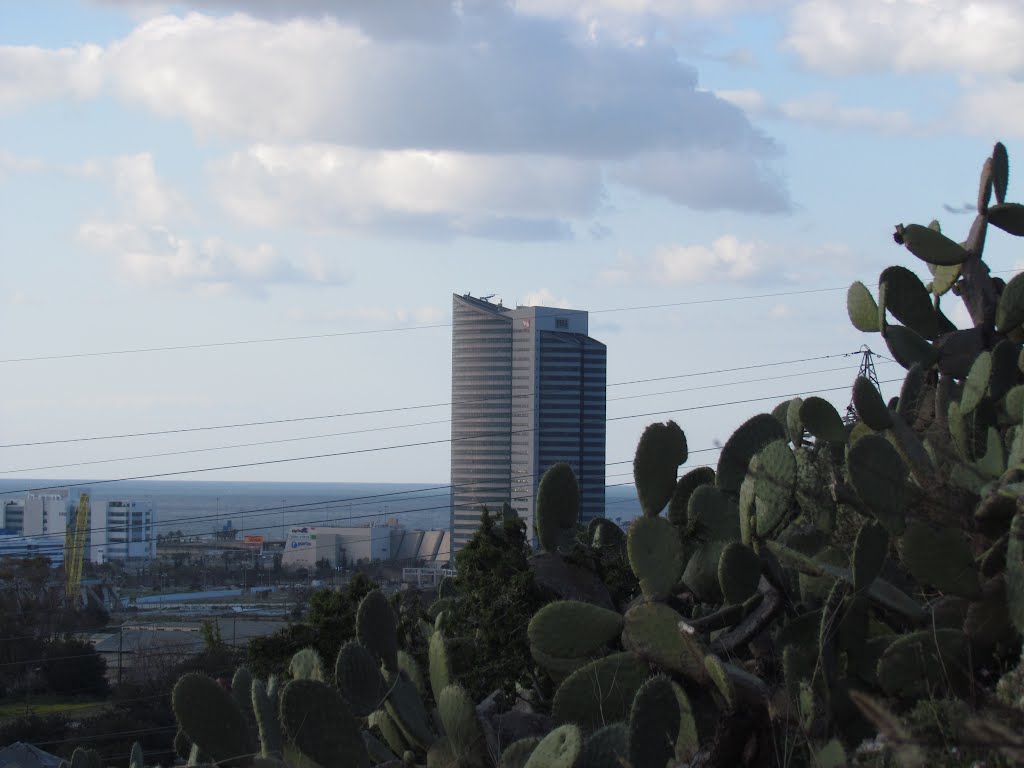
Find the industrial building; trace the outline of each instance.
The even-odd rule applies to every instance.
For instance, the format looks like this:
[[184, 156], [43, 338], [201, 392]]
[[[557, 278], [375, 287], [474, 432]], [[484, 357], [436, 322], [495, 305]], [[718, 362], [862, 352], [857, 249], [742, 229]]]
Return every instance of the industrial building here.
[[457, 552], [477, 530], [483, 506], [495, 511], [508, 501], [526, 522], [531, 539], [536, 491], [544, 472], [555, 463], [566, 461], [575, 471], [581, 490], [581, 520], [585, 522], [605, 514], [606, 346], [588, 335], [588, 312], [548, 307], [519, 307], [512, 309], [469, 295], [453, 295], [452, 366], [451, 517], [452, 544]]
[[74, 538], [80, 501], [85, 498], [88, 518], [84, 526], [82, 541], [74, 547], [82, 552], [82, 559], [98, 564], [110, 561], [147, 560], [156, 557], [156, 516], [151, 502], [145, 501], [99, 499], [91, 497], [87, 489], [70, 490], [63, 488], [26, 494], [24, 499], [6, 500], [0, 506], [3, 516], [0, 527], [0, 557], [29, 557], [41, 555], [48, 557], [55, 563], [63, 561], [69, 541]]
[[326, 559], [332, 567], [349, 567], [374, 563], [397, 564], [411, 566], [421, 563], [440, 566], [450, 561], [450, 535], [448, 531], [436, 530], [412, 530], [401, 527], [393, 518], [388, 524], [357, 527], [330, 527], [296, 526], [289, 529], [281, 566], [288, 568], [313, 567], [320, 561]]

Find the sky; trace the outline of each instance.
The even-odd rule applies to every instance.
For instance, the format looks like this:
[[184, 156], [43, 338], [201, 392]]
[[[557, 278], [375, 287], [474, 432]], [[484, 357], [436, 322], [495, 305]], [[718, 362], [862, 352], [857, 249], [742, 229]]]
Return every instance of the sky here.
[[[927, 280], [926, 267], [892, 242], [893, 225], [939, 219], [948, 235], [965, 240], [982, 162], [1001, 139], [1013, 160], [1024, 139], [1024, 9], [1017, 0], [617, 0], [206, 0], [177, 4], [132, 0], [47, 0], [0, 3], [0, 477], [103, 479], [149, 476], [198, 480], [445, 482], [449, 474], [451, 294], [496, 295], [507, 305], [536, 304], [590, 310], [590, 334], [609, 346], [608, 462], [627, 462], [646, 423], [674, 418], [687, 432], [693, 465], [715, 461], [715, 450], [745, 419], [796, 393], [817, 391], [844, 411], [862, 343], [885, 355], [884, 340], [852, 329], [845, 313], [845, 288], [855, 279], [871, 284], [888, 264], [906, 265]], [[992, 270], [1014, 270], [1022, 261], [1009, 236], [994, 232], [985, 251]], [[898, 393], [899, 366], [877, 360], [885, 396]], [[963, 328], [969, 318], [951, 295], [943, 309]], [[614, 463], [607, 482], [629, 482], [629, 463]], [[286, 423], [224, 429], [206, 427], [281, 420]], [[113, 439], [104, 436], [170, 430], [171, 434]]]

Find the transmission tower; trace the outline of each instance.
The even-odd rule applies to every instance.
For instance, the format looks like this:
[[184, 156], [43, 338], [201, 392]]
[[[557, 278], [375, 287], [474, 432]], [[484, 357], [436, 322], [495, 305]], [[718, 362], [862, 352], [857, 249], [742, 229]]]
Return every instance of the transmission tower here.
[[[874, 363], [874, 354], [870, 348], [863, 344], [860, 351], [861, 356], [861, 360], [858, 373], [858, 377], [864, 378], [871, 382], [875, 389], [881, 394], [880, 385]], [[852, 396], [844, 418], [844, 423], [849, 424], [855, 423], [859, 418], [852, 398]]]

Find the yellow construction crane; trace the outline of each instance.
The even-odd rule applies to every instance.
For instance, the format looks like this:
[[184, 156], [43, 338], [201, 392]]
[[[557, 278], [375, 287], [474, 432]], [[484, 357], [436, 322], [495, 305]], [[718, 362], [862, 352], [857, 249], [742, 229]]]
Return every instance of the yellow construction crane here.
[[69, 521], [66, 530], [64, 561], [66, 577], [66, 597], [69, 603], [76, 604], [80, 598], [81, 584], [84, 559], [90, 531], [89, 519], [90, 515], [90, 502], [88, 493], [82, 493], [79, 498], [74, 521]]

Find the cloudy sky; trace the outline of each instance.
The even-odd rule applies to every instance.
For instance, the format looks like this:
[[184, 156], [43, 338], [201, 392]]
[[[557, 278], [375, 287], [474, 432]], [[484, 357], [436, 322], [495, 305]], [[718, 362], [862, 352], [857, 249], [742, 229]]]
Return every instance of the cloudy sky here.
[[[609, 417], [609, 425], [608, 461], [627, 460], [646, 422], [676, 417], [696, 449], [712, 448], [746, 418], [793, 393], [819, 389], [842, 410], [858, 359], [826, 356], [884, 344], [849, 327], [843, 290], [855, 278], [871, 283], [890, 262], [927, 272], [891, 242], [892, 225], [941, 219], [945, 232], [965, 238], [981, 163], [999, 138], [1014, 156], [1024, 147], [1024, 7], [1016, 0], [658, 0], [206, 0], [171, 5], [146, 0], [49, 0], [0, 3], [0, 253], [2, 257], [0, 443], [0, 477], [114, 478], [329, 454], [344, 455], [187, 475], [189, 479], [445, 482], [449, 431], [451, 293], [496, 294], [507, 304], [557, 304], [592, 310], [591, 332], [609, 347]], [[999, 233], [989, 239], [988, 262], [997, 271], [1018, 266], [1014, 244]], [[53, 443], [77, 438], [183, 429], [170, 435]], [[288, 423], [219, 430], [192, 428], [286, 419]], [[286, 337], [291, 341], [166, 349]], [[621, 482], [628, 464], [609, 467], [609, 483]], [[898, 378], [896, 365], [882, 364], [880, 379]], [[962, 325], [967, 315], [947, 304], [947, 313]], [[710, 450], [694, 454], [691, 463], [715, 460]]]

